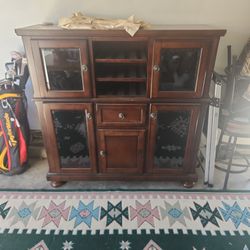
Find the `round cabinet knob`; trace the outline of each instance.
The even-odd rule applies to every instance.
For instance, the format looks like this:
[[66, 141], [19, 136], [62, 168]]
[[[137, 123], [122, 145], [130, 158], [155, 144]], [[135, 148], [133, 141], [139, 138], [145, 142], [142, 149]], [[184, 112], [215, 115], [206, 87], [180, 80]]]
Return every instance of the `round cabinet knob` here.
[[125, 120], [125, 115], [123, 113], [119, 113], [118, 116], [119, 118], [123, 120], [124, 118]]
[[157, 119], [157, 113], [154, 112], [150, 114], [150, 117], [155, 120]]
[[87, 119], [91, 120], [92, 118], [92, 117], [91, 113], [87, 113], [86, 115]]
[[159, 72], [160, 70], [160, 66], [158, 65], [154, 65], [153, 68], [154, 71]]
[[87, 70], [88, 72], [88, 66], [84, 64], [83, 66], [82, 64], [82, 71], [86, 72]]
[[99, 153], [101, 157], [105, 157], [106, 155], [105, 151], [101, 150]]

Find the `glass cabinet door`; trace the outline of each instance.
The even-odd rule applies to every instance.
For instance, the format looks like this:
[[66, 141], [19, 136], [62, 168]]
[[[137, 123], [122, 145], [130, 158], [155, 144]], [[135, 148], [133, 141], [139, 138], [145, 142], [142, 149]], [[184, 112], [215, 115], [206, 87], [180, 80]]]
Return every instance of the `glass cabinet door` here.
[[77, 169], [84, 172], [95, 171], [95, 153], [93, 125], [91, 104], [43, 104], [45, 118], [47, 121], [47, 130], [44, 131], [45, 137], [45, 143], [48, 142], [48, 160], [54, 162], [49, 165], [54, 167], [61, 172], [64, 170]]
[[153, 97], [187, 97], [185, 98], [194, 97], [201, 97], [202, 95], [203, 86], [205, 82], [206, 75], [205, 68], [208, 59], [207, 56], [208, 48], [207, 43], [194, 41], [187, 41], [183, 42], [177, 41], [157, 41], [154, 45], [153, 78]]
[[196, 132], [199, 113], [199, 105], [185, 104], [187, 105], [175, 104], [151, 104], [150, 125], [149, 134], [148, 169], [152, 172], [170, 171], [176, 172], [185, 170], [192, 160], [192, 157], [196, 157], [196, 153], [194, 151], [195, 140], [194, 140]]
[[63, 97], [88, 96], [90, 95], [89, 72], [88, 66], [87, 45], [86, 41], [43, 41], [33, 41], [32, 47], [36, 62], [38, 62], [37, 66], [40, 70], [38, 72], [39, 84], [40, 90], [44, 96], [53, 97]]

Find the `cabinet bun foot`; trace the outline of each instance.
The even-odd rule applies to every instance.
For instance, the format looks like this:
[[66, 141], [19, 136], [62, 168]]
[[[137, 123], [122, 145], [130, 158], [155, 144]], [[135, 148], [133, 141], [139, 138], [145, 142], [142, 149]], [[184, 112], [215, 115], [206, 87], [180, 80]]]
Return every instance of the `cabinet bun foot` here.
[[193, 188], [196, 183], [193, 181], [187, 181], [185, 182], [184, 182], [183, 186], [186, 188]]
[[50, 183], [53, 188], [56, 188], [61, 186], [65, 184], [67, 182], [59, 181], [51, 181], [51, 183]]

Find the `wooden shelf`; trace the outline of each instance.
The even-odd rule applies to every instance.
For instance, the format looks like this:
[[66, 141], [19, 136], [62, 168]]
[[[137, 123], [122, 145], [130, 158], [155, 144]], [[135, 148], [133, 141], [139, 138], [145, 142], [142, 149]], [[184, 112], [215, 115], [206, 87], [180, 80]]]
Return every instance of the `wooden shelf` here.
[[94, 45], [94, 49], [95, 53], [94, 54], [95, 62], [110, 63], [147, 63], [147, 48], [146, 44], [142, 43], [133, 42], [128, 45], [128, 43], [114, 42], [110, 44], [108, 44], [101, 42], [103, 43], [95, 43]]
[[98, 82], [97, 85], [97, 95], [98, 97], [103, 96], [101, 97], [107, 96], [111, 96], [115, 97], [120, 96], [127, 96], [131, 97], [136, 96], [145, 96], [146, 94], [146, 86], [144, 83], [140, 82], [132, 82], [134, 83], [128, 82], [108, 82], [104, 84], [103, 82]]
[[[131, 42], [111, 41], [95, 41], [93, 45], [94, 51], [95, 72], [95, 76], [96, 84], [100, 84], [97, 90], [97, 95], [105, 93], [103, 96], [108, 95], [113, 96], [111, 95], [119, 96], [121, 95], [136, 96], [141, 93], [145, 94], [146, 90], [147, 74], [147, 43], [143, 41], [144, 42], [139, 42], [135, 41]], [[142, 84], [142, 89], [140, 90], [141, 86]]]
[[103, 65], [98, 64], [96, 68], [96, 80], [98, 81], [105, 82], [109, 81], [114, 82], [118, 81], [123, 82], [145, 82], [146, 80], [147, 73], [146, 68], [146, 63], [145, 65], [139, 64], [140, 65], [126, 64], [101, 64]]

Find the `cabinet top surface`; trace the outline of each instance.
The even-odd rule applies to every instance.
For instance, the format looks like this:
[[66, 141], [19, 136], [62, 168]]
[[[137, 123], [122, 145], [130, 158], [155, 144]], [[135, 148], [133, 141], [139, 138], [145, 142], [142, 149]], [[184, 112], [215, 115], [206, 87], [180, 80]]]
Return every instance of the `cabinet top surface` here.
[[[77, 35], [96, 36], [104, 36], [105, 34], [109, 36], [125, 36], [130, 37], [128, 33], [124, 30], [98, 30], [94, 29], [90, 30], [84, 29], [64, 29], [56, 25], [37, 24], [39, 25], [34, 25], [22, 28], [15, 29], [16, 34], [22, 36], [42, 36], [51, 35], [55, 36], [72, 35], [79, 36]], [[201, 36], [221, 36], [225, 35], [226, 31], [225, 29], [220, 29], [216, 27], [207, 25], [152, 25], [148, 28], [140, 29], [135, 35], [135, 37], [139, 36], [172, 35], [181, 35], [185, 34]]]

